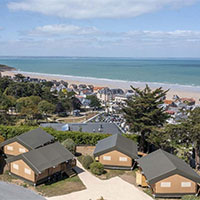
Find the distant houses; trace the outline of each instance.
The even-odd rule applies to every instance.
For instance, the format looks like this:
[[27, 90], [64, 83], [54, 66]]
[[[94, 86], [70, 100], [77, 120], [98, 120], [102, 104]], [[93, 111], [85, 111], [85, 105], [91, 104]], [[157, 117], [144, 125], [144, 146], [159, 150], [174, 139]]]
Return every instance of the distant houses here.
[[0, 143], [0, 147], [3, 153], [10, 173], [13, 175], [23, 179], [30, 183], [36, 185], [49, 180], [62, 178], [64, 176], [70, 176], [74, 174], [73, 167], [77, 164], [73, 154], [70, 152], [58, 142], [55, 142], [54, 137], [44, 131], [40, 128], [30, 131]]
[[168, 119], [168, 123], [170, 123], [174, 124], [179, 123], [180, 120], [187, 119], [188, 117], [188, 111], [190, 111], [194, 109], [195, 107], [195, 100], [192, 98], [181, 98], [176, 95], [174, 95], [172, 100], [165, 99], [163, 104], [161, 105], [160, 105], [165, 111], [167, 113], [171, 116], [169, 120]]
[[152, 153], [137, 160], [138, 165], [140, 170], [136, 175], [137, 184], [143, 186], [148, 186], [151, 188], [152, 192], [155, 197], [170, 198], [180, 197], [187, 194], [196, 194], [198, 190], [198, 185], [200, 182], [200, 176], [187, 164], [182, 160], [175, 156], [160, 149]]
[[117, 134], [114, 135], [99, 141], [96, 146], [94, 153], [95, 160], [103, 164], [105, 168], [112, 169], [133, 169], [134, 165], [135, 165], [135, 161], [138, 157], [137, 146], [137, 144], [131, 140], [121, 135]]

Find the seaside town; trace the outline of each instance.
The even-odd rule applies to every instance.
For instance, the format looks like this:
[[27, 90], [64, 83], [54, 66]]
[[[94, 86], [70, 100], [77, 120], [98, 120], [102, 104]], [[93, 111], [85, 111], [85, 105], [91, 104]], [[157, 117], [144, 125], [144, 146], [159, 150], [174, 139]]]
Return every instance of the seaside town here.
[[200, 200], [200, 22], [200, 0], [59, 0], [0, 0], [0, 200]]
[[[135, 88], [131, 86], [125, 90], [121, 88], [113, 88], [91, 85], [69, 83], [63, 80], [50, 80], [38, 78], [33, 78], [16, 72], [14, 76], [3, 75], [5, 70], [15, 70], [6, 66], [1, 68], [0, 85], [0, 118], [1, 122], [0, 129], [0, 147], [1, 151], [0, 162], [0, 180], [3, 188], [9, 187], [22, 200], [28, 195], [33, 199], [45, 199], [49, 200], [60, 199], [92, 199], [96, 200], [111, 199], [129, 199], [131, 194], [137, 199], [145, 200], [160, 199], [197, 199], [200, 192], [200, 139], [199, 135], [200, 109], [199, 104], [192, 98], [175, 94], [171, 100], [166, 98], [167, 91], [158, 88], [152, 91], [148, 85], [143, 89]], [[24, 188], [35, 194], [25, 194]]]

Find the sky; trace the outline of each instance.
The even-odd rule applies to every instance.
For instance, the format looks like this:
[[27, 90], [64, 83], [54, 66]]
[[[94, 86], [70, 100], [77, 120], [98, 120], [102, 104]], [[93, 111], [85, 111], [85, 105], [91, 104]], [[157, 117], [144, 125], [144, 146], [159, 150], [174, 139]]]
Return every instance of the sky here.
[[182, 57], [200, 58], [200, 0], [0, 0], [0, 56], [84, 56], [107, 57]]

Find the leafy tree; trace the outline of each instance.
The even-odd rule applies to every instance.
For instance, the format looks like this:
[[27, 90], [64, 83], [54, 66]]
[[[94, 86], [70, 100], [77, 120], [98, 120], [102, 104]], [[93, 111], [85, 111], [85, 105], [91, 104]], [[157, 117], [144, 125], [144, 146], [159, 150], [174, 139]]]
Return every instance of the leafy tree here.
[[98, 99], [96, 95], [89, 95], [91, 96], [87, 96], [87, 100], [88, 98], [91, 102], [90, 103], [90, 107], [92, 107], [96, 109], [99, 109], [101, 106], [100, 100]]
[[79, 99], [74, 96], [73, 98], [72, 96], [72, 105], [74, 110], [80, 110], [81, 106], [81, 103]]
[[172, 147], [170, 137], [170, 133], [169, 135], [167, 131], [166, 133], [166, 128], [154, 128], [156, 129], [152, 129], [152, 130], [148, 136], [147, 141], [148, 143], [153, 144], [156, 148], [160, 148], [166, 150], [171, 147]]
[[55, 112], [59, 114], [59, 113], [63, 113], [66, 112], [66, 111], [62, 103], [63, 102], [58, 102], [56, 106]]
[[6, 94], [0, 94], [0, 108], [4, 110], [8, 110], [10, 107], [14, 107], [16, 103], [16, 99], [14, 97], [5, 95]]
[[27, 97], [33, 95], [34, 85], [34, 84], [29, 83], [17, 82], [15, 83], [13, 82], [5, 89], [4, 94], [8, 95], [13, 96], [16, 98]]
[[188, 143], [192, 143], [195, 151], [195, 155], [196, 167], [200, 169], [200, 107], [198, 107], [191, 111], [189, 116], [187, 120], [181, 124], [182, 126], [182, 134], [180, 138], [181, 141], [183, 142], [187, 141]]
[[39, 110], [44, 114], [48, 115], [46, 114], [52, 114], [55, 110], [55, 106], [47, 101], [46, 100], [42, 100], [38, 105]]
[[2, 92], [3, 93], [7, 87], [12, 83], [10, 82], [14, 82], [12, 81], [8, 78], [7, 77], [3, 77], [1, 78], [0, 79], [0, 92]]
[[25, 77], [24, 75], [20, 74], [15, 74], [14, 78], [18, 81], [19, 81], [23, 82]]
[[55, 105], [57, 104], [58, 100], [58, 99], [56, 96], [52, 95], [51, 91], [50, 93], [50, 87], [48, 87], [44, 86], [42, 89], [43, 91], [41, 96], [43, 100], [45, 100]]
[[73, 154], [77, 153], [76, 152], [76, 146], [75, 142], [71, 139], [69, 138], [70, 139], [66, 139], [66, 140], [62, 142], [62, 145], [66, 148]]
[[31, 96], [29, 97], [33, 104], [39, 105], [38, 104], [40, 103], [41, 99], [39, 96]]
[[10, 116], [5, 112], [0, 111], [0, 119], [1, 125], [7, 125], [11, 124], [12, 121]]
[[18, 111], [23, 115], [27, 117], [27, 119], [38, 119], [39, 115], [38, 107], [36, 103], [33, 102], [37, 100], [36, 99], [35, 97], [23, 97], [19, 99], [18, 98], [16, 105], [17, 111]]
[[168, 91], [168, 90], [164, 91], [162, 88], [158, 88], [154, 90], [151, 90], [147, 84], [144, 90], [130, 86], [135, 93], [132, 97], [126, 101], [127, 105], [128, 106], [124, 106], [122, 110], [124, 114], [124, 116], [127, 122], [130, 126], [131, 131], [133, 131], [139, 133], [141, 137], [140, 138], [140, 150], [144, 152], [146, 149], [145, 150], [146, 139], [150, 133], [151, 133], [153, 128], [158, 127], [162, 127], [166, 121], [169, 117], [159, 105], [163, 103], [163, 99]]

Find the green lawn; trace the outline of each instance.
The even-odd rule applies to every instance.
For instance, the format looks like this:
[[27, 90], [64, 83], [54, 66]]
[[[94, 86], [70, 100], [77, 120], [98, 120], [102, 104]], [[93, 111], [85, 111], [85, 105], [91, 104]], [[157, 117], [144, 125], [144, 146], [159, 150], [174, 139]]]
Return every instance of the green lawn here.
[[72, 192], [79, 191], [85, 189], [85, 187], [81, 181], [78, 176], [76, 176], [71, 178], [67, 178], [64, 180], [62, 180], [52, 184], [48, 185], [43, 184], [36, 187], [36, 190], [43, 195], [47, 197], [49, 197], [61, 195], [67, 194]]

